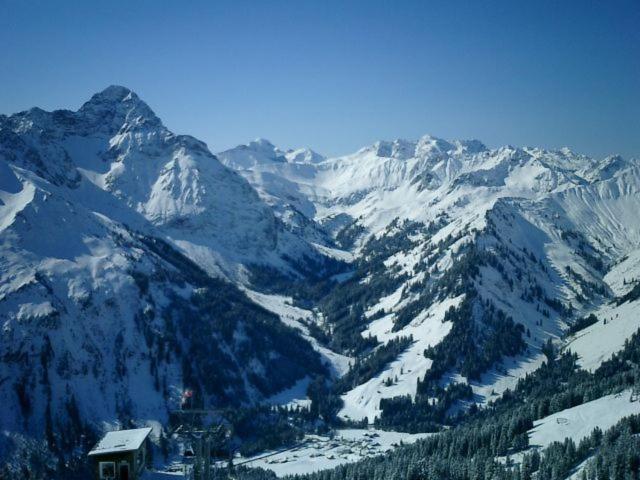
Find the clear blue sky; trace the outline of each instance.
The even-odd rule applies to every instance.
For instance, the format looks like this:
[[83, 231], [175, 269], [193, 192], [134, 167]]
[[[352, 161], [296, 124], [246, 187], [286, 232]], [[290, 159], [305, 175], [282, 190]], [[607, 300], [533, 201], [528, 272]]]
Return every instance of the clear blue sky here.
[[207, 142], [215, 152], [261, 136], [283, 147], [309, 146], [325, 154], [349, 153], [378, 139], [415, 138], [427, 133], [446, 138], [477, 138], [492, 146], [505, 144], [567, 147], [599, 157], [612, 152], [640, 158], [640, 0], [578, 1], [563, 0], [387, 1], [179, 1], [141, 0], [119, 1], [52, 1], [0, 0], [0, 112], [8, 114], [37, 105], [45, 109], [78, 108], [91, 94], [111, 84], [122, 84], [136, 91], [174, 132], [191, 134]]

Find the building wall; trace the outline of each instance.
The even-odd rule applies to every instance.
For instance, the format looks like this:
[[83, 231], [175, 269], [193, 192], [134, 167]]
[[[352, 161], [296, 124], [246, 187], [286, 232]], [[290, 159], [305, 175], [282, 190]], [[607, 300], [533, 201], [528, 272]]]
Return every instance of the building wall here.
[[119, 478], [119, 466], [120, 462], [125, 461], [129, 463], [129, 480], [137, 480], [138, 466], [135, 459], [137, 451], [129, 452], [107, 454], [91, 457], [93, 460], [94, 480], [100, 480], [100, 472], [99, 468], [100, 462], [114, 462], [116, 469], [116, 478]]
[[[129, 462], [129, 480], [137, 480], [144, 469], [147, 455], [148, 444], [149, 440], [147, 438], [138, 450], [133, 451], [92, 456], [94, 475], [95, 480], [100, 480], [99, 462], [112, 461], [116, 463], [116, 475], [119, 474], [118, 466], [119, 462], [124, 461]], [[137, 462], [139, 458], [141, 462]]]

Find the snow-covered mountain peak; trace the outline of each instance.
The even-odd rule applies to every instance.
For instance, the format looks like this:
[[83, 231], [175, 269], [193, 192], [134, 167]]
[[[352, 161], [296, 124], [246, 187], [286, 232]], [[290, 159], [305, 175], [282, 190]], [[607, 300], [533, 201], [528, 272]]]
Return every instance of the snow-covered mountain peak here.
[[355, 155], [364, 154], [372, 154], [376, 157], [383, 158], [391, 158], [401, 160], [406, 160], [413, 157], [417, 143], [402, 139], [396, 139], [392, 141], [382, 140], [377, 141], [373, 144], [362, 148]]
[[285, 150], [277, 147], [267, 139], [262, 138], [258, 138], [245, 145], [241, 145], [221, 153], [220, 156], [231, 162], [237, 167], [246, 168], [261, 164], [268, 165], [274, 163], [311, 164], [312, 165], [325, 161], [325, 157], [308, 148], [289, 149]]
[[378, 141], [371, 145], [362, 148], [355, 154], [367, 154], [372, 153], [376, 156], [382, 158], [391, 158], [399, 160], [434, 158], [450, 155], [476, 154], [488, 151], [487, 147], [483, 143], [478, 140], [461, 140], [449, 141], [427, 134], [421, 137], [416, 141], [401, 139], [396, 139], [392, 141], [382, 140]]
[[[272, 211], [245, 179], [223, 165], [208, 149], [206, 144], [190, 136], [174, 134], [165, 127], [149, 106], [126, 87], [112, 86], [96, 94], [77, 111], [62, 110], [51, 112], [35, 109], [0, 119], [0, 158], [15, 166], [28, 170], [56, 185], [78, 188], [86, 181], [109, 193], [128, 208], [140, 214], [170, 237], [185, 252], [210, 273], [237, 276], [243, 275], [241, 264], [268, 263], [288, 270], [292, 261], [302, 255], [312, 258], [318, 255], [314, 247], [282, 229]], [[257, 140], [246, 148], [257, 157], [265, 157], [288, 164], [283, 152], [265, 140]]]
[[119, 86], [111, 86], [96, 94], [79, 109], [78, 114], [89, 124], [106, 133], [115, 133], [125, 126], [134, 127], [144, 126], [155, 127], [162, 127], [162, 123], [148, 105], [139, 98], [137, 94], [125, 87]]
[[252, 169], [256, 168], [270, 170], [281, 168], [291, 168], [298, 171], [302, 171], [306, 169], [314, 169], [316, 165], [324, 161], [325, 157], [308, 148], [289, 149], [285, 150], [275, 146], [270, 141], [263, 138], [259, 138], [246, 144], [238, 146], [217, 154], [222, 163], [233, 169], [241, 170]]
[[[352, 154], [330, 158], [316, 163], [291, 161], [291, 155], [282, 151], [269, 142], [255, 142], [218, 154], [224, 164], [239, 171], [269, 203], [283, 205], [292, 204], [300, 211], [319, 219], [345, 213], [354, 218], [360, 218], [368, 229], [376, 231], [398, 216], [416, 219], [429, 220], [438, 209], [449, 210], [452, 202], [462, 205], [473, 204], [478, 195], [485, 199], [487, 209], [498, 197], [542, 198], [550, 193], [586, 183], [597, 162], [567, 149], [555, 151], [536, 148], [505, 146], [491, 150], [478, 140], [446, 140], [430, 135], [425, 135], [416, 141], [398, 139], [390, 141], [380, 140]], [[480, 218], [478, 210], [472, 213], [473, 218]], [[421, 208], [426, 204], [431, 205], [430, 209]]]
[[379, 141], [374, 144], [373, 149], [378, 157], [392, 158], [400, 160], [406, 160], [412, 157], [415, 151], [415, 143], [404, 139], [397, 139], [391, 142], [385, 141]]
[[265, 138], [258, 137], [254, 140], [248, 143], [247, 146], [251, 149], [258, 151], [273, 151], [277, 149], [272, 142]]
[[226, 165], [233, 168], [250, 168], [260, 164], [282, 163], [286, 163], [287, 159], [285, 156], [285, 152], [273, 145], [269, 140], [262, 138], [258, 138], [248, 143], [235, 147], [219, 154], [219, 156]]
[[571, 149], [570, 147], [564, 146], [559, 149], [559, 151], [565, 155], [569, 156], [570, 155], [574, 155], [574, 153]]
[[[616, 176], [621, 172], [626, 169], [633, 166], [635, 162], [628, 161], [619, 155], [610, 155], [603, 159], [594, 170], [593, 175], [595, 179], [603, 180], [607, 180]], [[635, 165], [637, 165], [636, 161]]]
[[299, 148], [301, 149], [288, 150], [285, 155], [286, 159], [291, 163], [310, 164], [316, 164], [324, 161], [326, 157], [308, 148]]
[[437, 137], [432, 136], [427, 134], [422, 136], [418, 141], [416, 145], [415, 156], [424, 156], [431, 153], [444, 153], [449, 152], [455, 149], [454, 145], [447, 141]]
[[473, 154], [480, 153], [488, 151], [488, 149], [484, 143], [479, 140], [475, 139], [469, 140], [456, 140], [453, 142], [457, 149], [458, 153], [464, 153]]

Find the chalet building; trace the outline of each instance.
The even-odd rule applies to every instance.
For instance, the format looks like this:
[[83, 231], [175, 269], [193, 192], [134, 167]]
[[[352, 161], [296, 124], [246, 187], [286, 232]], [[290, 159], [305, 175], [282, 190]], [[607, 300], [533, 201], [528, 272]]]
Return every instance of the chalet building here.
[[147, 439], [152, 429], [148, 428], [114, 431], [106, 433], [94, 448], [87, 454], [93, 463], [94, 476], [95, 480], [139, 480], [144, 472], [146, 461]]

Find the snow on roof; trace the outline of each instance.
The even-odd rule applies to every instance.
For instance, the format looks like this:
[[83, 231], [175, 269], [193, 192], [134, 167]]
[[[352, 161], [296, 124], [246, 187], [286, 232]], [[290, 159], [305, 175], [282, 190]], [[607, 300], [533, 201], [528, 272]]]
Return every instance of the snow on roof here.
[[152, 428], [141, 428], [139, 429], [113, 431], [107, 432], [94, 448], [89, 452], [88, 456], [100, 455], [110, 453], [123, 452], [137, 450], [142, 444], [152, 430]]

